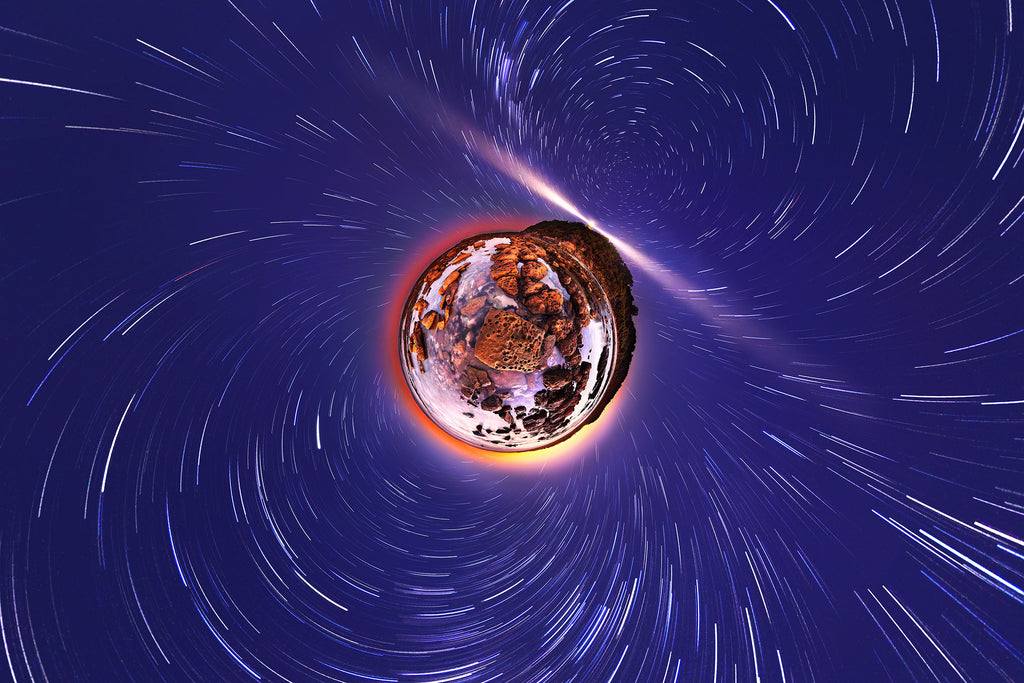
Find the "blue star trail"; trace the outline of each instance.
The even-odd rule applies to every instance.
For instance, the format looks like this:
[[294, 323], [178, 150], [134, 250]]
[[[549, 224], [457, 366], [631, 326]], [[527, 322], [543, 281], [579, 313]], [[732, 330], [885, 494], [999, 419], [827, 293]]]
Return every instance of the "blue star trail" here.
[[[449, 0], [112, 2], [8, 3], [0, 12], [0, 672], [14, 681], [259, 681], [583, 683], [717, 681], [1024, 681], [1024, 9], [1012, 0], [614, 0]], [[509, 469], [447, 449], [426, 431], [395, 372], [397, 318], [411, 282], [443, 246], [490, 228], [585, 216], [617, 244], [635, 276], [638, 344], [626, 383], [594, 431], [558, 460]]]

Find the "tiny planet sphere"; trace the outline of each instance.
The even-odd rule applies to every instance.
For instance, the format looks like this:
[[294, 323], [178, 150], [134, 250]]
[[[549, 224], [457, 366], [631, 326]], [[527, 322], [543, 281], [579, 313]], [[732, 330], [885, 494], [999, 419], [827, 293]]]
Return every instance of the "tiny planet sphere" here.
[[579, 222], [545, 221], [520, 231], [484, 234], [462, 240], [439, 256], [417, 280], [402, 310], [398, 339], [400, 366], [414, 400], [431, 421], [448, 434], [476, 448], [505, 453], [537, 450], [565, 440], [581, 427], [596, 420], [624, 381], [635, 346], [636, 333], [632, 318], [637, 312], [631, 293], [632, 275], [608, 239]]

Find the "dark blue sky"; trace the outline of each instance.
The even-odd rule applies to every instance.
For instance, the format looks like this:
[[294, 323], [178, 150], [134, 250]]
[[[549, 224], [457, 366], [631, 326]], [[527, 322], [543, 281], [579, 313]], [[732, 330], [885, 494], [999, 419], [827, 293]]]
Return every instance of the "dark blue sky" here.
[[[1006, 2], [875, 0], [372, 2], [216, 0], [207, 2], [8, 3], [0, 12], [0, 623], [8, 676], [17, 681], [653, 681], [1024, 680], [1024, 531], [1024, 295], [1024, 10]], [[490, 226], [574, 218], [496, 157], [528, 167], [581, 212], [632, 249], [639, 343], [629, 379], [598, 432], [556, 466], [508, 470], [448, 452], [421, 429], [393, 372], [393, 327], [410, 281], [445, 243]]]

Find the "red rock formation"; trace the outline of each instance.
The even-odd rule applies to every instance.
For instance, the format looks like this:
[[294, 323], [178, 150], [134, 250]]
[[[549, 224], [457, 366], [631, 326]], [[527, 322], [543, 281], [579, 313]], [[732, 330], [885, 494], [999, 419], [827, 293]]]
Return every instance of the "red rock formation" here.
[[425, 344], [423, 328], [422, 324], [417, 323], [412, 332], [410, 338], [410, 346], [411, 352], [417, 356], [421, 361], [426, 360], [427, 354]]
[[513, 276], [506, 276], [495, 279], [497, 286], [502, 289], [505, 293], [514, 298], [518, 296], [519, 293], [518, 288], [518, 280]]
[[524, 285], [522, 291], [523, 297], [528, 297], [541, 292], [548, 288], [546, 284], [536, 281], [524, 281]]
[[546, 266], [538, 262], [524, 262], [520, 271], [520, 276], [525, 279], [540, 280], [546, 276], [548, 270]]
[[437, 323], [440, 316], [438, 312], [431, 310], [422, 318], [422, 323], [424, 327], [428, 330], [433, 330]]
[[517, 262], [513, 259], [507, 260], [495, 260], [490, 270], [491, 278], [497, 279], [508, 276], [518, 276], [519, 271]]
[[534, 314], [538, 314], [549, 315], [561, 313], [563, 300], [560, 292], [547, 288], [526, 298], [524, 304], [529, 311]]
[[564, 357], [567, 357], [573, 353], [578, 349], [579, 341], [579, 334], [572, 334], [565, 337], [557, 342], [557, 347]]
[[489, 366], [501, 370], [518, 370], [524, 372], [531, 371], [537, 367], [542, 359], [540, 355], [544, 334], [538, 326], [511, 311], [501, 310], [491, 308], [487, 314], [475, 345], [475, 353], [478, 359]]
[[467, 266], [465, 265], [452, 272], [445, 278], [440, 289], [440, 294], [444, 295], [456, 285]]
[[565, 339], [567, 336], [574, 332], [573, 320], [570, 318], [560, 317], [552, 320], [549, 325], [547, 330], [549, 334], [553, 334], [557, 340]]

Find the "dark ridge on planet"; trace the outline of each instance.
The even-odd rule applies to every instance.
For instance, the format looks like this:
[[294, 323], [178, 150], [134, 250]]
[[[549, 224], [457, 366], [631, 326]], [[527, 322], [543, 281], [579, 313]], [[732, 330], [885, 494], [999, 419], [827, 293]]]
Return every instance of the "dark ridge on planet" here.
[[631, 294], [632, 276], [611, 241], [579, 222], [543, 221], [518, 232], [489, 233], [464, 239], [443, 253], [422, 273], [403, 307], [399, 343], [400, 364], [414, 399], [427, 416], [444, 431], [473, 446], [498, 451], [525, 451], [546, 447], [567, 439], [582, 426], [596, 421], [625, 380], [637, 338], [632, 318], [638, 313]]
[[580, 222], [550, 220], [540, 222], [524, 230], [523, 234], [537, 234], [544, 237], [573, 244], [578, 258], [588, 264], [609, 297], [617, 329], [616, 362], [609, 389], [603, 402], [586, 423], [596, 420], [621, 386], [625, 380], [636, 345], [636, 331], [633, 319], [638, 313], [632, 293], [633, 277], [621, 256], [608, 239]]

